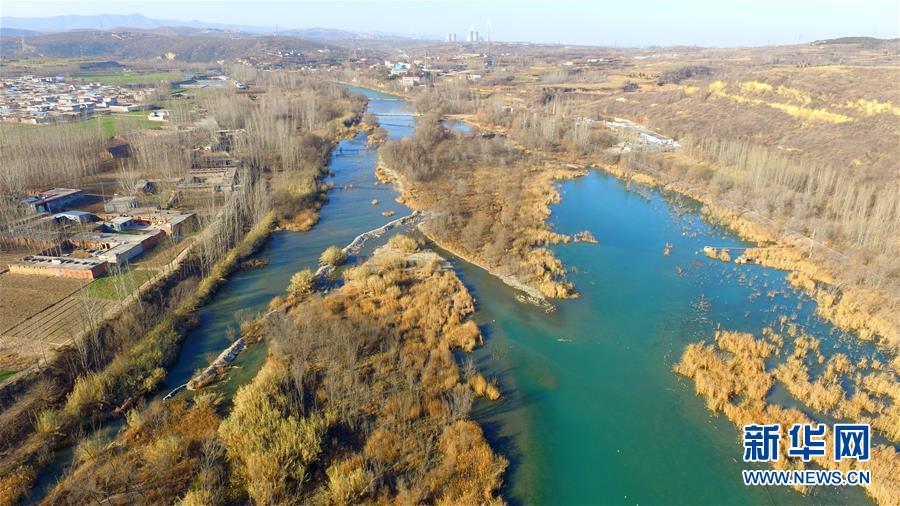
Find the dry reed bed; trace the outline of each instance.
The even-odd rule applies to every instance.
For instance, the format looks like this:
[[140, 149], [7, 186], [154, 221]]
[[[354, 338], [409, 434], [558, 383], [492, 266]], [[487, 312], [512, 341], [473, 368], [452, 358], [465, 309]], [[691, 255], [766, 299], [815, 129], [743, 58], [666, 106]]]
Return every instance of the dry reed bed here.
[[241, 327], [245, 338], [267, 340], [271, 354], [252, 382], [238, 390], [230, 408], [208, 395], [197, 397], [193, 404], [178, 400], [135, 408], [128, 414], [128, 425], [112, 446], [87, 440], [78, 447], [75, 470], [54, 490], [49, 500], [58, 503], [79, 503], [108, 500], [145, 504], [182, 502], [186, 504], [257, 503], [389, 503], [496, 504], [506, 461], [492, 452], [477, 424], [467, 418], [474, 395], [497, 399], [500, 390], [470, 367], [460, 371], [451, 349], [470, 350], [481, 342], [481, 334], [470, 318], [474, 303], [457, 277], [435, 253], [420, 250], [417, 241], [398, 235], [363, 265], [346, 271], [346, 284], [324, 296], [305, 289], [292, 291], [272, 303], [282, 311]]
[[559, 202], [559, 195], [553, 182], [580, 176], [587, 172], [530, 159], [527, 154], [506, 141], [454, 135], [442, 127], [429, 125], [437, 118], [425, 116], [420, 118], [416, 136], [408, 141], [387, 143], [380, 150], [381, 166], [378, 174], [382, 180], [396, 183], [403, 202], [414, 209], [428, 211], [429, 219], [420, 227], [435, 243], [459, 256], [485, 268], [511, 285], [536, 298], [568, 298], [578, 296], [574, 286], [565, 280], [565, 267], [546, 246], [578, 240], [592, 242], [588, 233], [577, 238], [552, 232], [546, 222], [551, 212], [550, 206]]
[[[498, 387], [473, 370], [460, 371], [450, 350], [472, 350], [482, 340], [479, 329], [469, 318], [474, 309], [472, 298], [445, 261], [432, 252], [420, 251], [417, 242], [407, 236], [395, 236], [363, 265], [344, 271], [345, 285], [323, 297], [300, 290], [275, 303], [287, 316], [267, 333], [273, 352], [264, 368], [284, 371], [281, 389], [263, 388], [260, 376], [236, 397], [234, 418], [251, 399], [275, 390], [293, 392], [287, 396], [307, 400], [293, 404], [292, 412], [301, 413], [297, 427], [312, 426], [301, 433], [339, 431], [344, 437], [337, 439], [316, 438], [315, 451], [303, 454], [303, 469], [294, 469], [294, 476], [309, 480], [301, 492], [307, 500], [333, 502], [387, 502], [398, 501], [456, 503], [500, 502], [496, 494], [506, 462], [490, 450], [478, 426], [466, 418], [473, 395], [499, 398]], [[251, 476], [239, 470], [249, 495], [256, 501], [282, 498], [298, 492], [290, 479], [258, 472]], [[250, 463], [259, 461], [245, 450], [257, 446], [251, 441], [270, 438], [265, 427], [247, 434], [246, 417], [226, 420], [221, 431], [240, 430], [239, 444], [226, 445], [238, 468], [250, 472]]]
[[[749, 334], [727, 331], [717, 332], [713, 344], [695, 343], [688, 345], [674, 368], [675, 372], [694, 381], [695, 391], [704, 398], [710, 411], [723, 414], [736, 425], [780, 423], [785, 432], [793, 423], [813, 423], [811, 419], [795, 408], [786, 408], [769, 402], [766, 397], [776, 381], [784, 385], [793, 396], [821, 415], [867, 423], [893, 441], [900, 441], [900, 410], [900, 383], [895, 375], [878, 363], [873, 371], [868, 360], [854, 365], [844, 354], [835, 354], [826, 362], [819, 350], [819, 340], [802, 334], [795, 339], [793, 352], [778, 367], [767, 369], [766, 361], [783, 353], [784, 338], [769, 328], [760, 339]], [[897, 504], [900, 499], [900, 457], [891, 445], [874, 444], [869, 462], [843, 461], [837, 464], [829, 455], [814, 458], [812, 462], [824, 469], [869, 469], [872, 473], [872, 483], [865, 491], [880, 504]], [[778, 469], [804, 469], [803, 460], [787, 458], [787, 446], [782, 443], [780, 459], [772, 465]], [[849, 399], [840, 382], [852, 375], [856, 391]], [[824, 370], [817, 378], [811, 379], [809, 373], [810, 364], [825, 364]], [[834, 447], [830, 430], [826, 437], [828, 449]]]

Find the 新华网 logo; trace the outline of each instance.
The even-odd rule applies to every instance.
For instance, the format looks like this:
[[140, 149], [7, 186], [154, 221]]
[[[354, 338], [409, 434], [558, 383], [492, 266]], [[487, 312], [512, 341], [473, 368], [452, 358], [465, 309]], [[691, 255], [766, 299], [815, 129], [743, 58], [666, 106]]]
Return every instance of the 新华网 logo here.
[[[854, 486], [871, 484], [871, 471], [854, 468], [848, 470], [834, 469], [795, 469], [743, 470], [742, 474], [745, 485], [754, 486]], [[780, 459], [782, 433], [780, 424], [751, 424], [743, 426], [744, 461], [756, 463], [776, 462]], [[833, 425], [830, 451], [835, 463], [849, 458], [863, 463], [869, 460], [871, 443], [869, 424], [856, 424], [838, 423]], [[808, 463], [815, 457], [825, 457], [829, 454], [828, 427], [824, 424], [792, 424], [787, 430], [789, 445], [784, 453], [785, 457], [801, 459]]]
[[[779, 460], [782, 433], [780, 424], [751, 424], [743, 426], [743, 440], [744, 454], [743, 458], [745, 462], [774, 462]], [[839, 462], [845, 459], [853, 459], [864, 462], [869, 460], [871, 443], [869, 424], [846, 424], [840, 423], [832, 425], [833, 435], [832, 454], [834, 461]], [[789, 445], [785, 455], [794, 458], [799, 458], [808, 463], [813, 457], [826, 456], [828, 452], [826, 437], [828, 427], [824, 424], [810, 424], [794, 424], [788, 429]]]

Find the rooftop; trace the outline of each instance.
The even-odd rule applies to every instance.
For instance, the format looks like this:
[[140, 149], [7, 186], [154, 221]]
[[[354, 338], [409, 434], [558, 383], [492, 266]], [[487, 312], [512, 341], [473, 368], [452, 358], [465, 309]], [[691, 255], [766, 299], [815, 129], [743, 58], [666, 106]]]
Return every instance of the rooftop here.
[[65, 211], [54, 214], [52, 218], [69, 217], [83, 217], [88, 216], [86, 217], [94, 216], [93, 213], [88, 212], [84, 211], [72, 210], [68, 210], [70, 211]]
[[18, 263], [36, 266], [83, 270], [87, 270], [92, 269], [105, 262], [104, 260], [88, 259], [34, 255], [29, 255], [18, 261]]
[[127, 224], [133, 220], [133, 218], [129, 216], [118, 216], [109, 221], [114, 224], [118, 224], [122, 225]]
[[23, 200], [29, 204], [49, 202], [58, 199], [78, 194], [83, 192], [84, 190], [67, 188], [52, 188], [47, 190], [39, 191]]

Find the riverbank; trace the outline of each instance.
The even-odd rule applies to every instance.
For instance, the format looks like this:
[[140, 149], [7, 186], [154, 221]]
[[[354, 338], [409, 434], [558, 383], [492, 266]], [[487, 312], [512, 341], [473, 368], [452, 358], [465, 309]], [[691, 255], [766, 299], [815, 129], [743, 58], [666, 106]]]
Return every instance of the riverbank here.
[[[560, 202], [555, 183], [585, 175], [586, 171], [557, 164], [534, 167], [529, 159], [501, 141], [463, 135], [450, 135], [443, 125], [429, 123], [426, 128], [438, 130], [429, 136], [413, 139], [411, 143], [388, 143], [380, 148], [378, 175], [383, 182], [392, 183], [401, 193], [401, 201], [412, 208], [429, 212], [430, 218], [419, 228], [437, 245], [488, 270], [509, 285], [526, 293], [527, 298], [545, 306], [546, 299], [574, 298], [578, 295], [575, 287], [566, 280], [567, 271], [548, 247], [554, 245], [573, 242], [593, 242], [589, 233], [566, 235], [551, 231], [548, 225], [550, 206]], [[423, 150], [430, 153], [425, 160], [420, 160], [421, 167], [407, 168], [410, 157]], [[505, 160], [505, 167], [496, 166]], [[447, 163], [439, 169], [434, 167]]]
[[[451, 245], [439, 239], [436, 234], [430, 231], [426, 222], [419, 224], [418, 229], [431, 241], [440, 248], [465, 261], [482, 269], [496, 277], [509, 286], [524, 293], [529, 302], [543, 307], [548, 310], [552, 310], [552, 306], [538, 289], [523, 282], [517, 277], [500, 272], [497, 268], [493, 268], [457, 249]], [[386, 184], [393, 184], [406, 204], [409, 196], [406, 192], [406, 185], [400, 175], [392, 169], [380, 163], [375, 170], [379, 180]]]
[[353, 89], [366, 89], [387, 95], [403, 99], [411, 102], [416, 98], [406, 90], [402, 90], [388, 89], [382, 80], [372, 79], [367, 79], [365, 83], [337, 80], [331, 82], [333, 82], [347, 87]]
[[[878, 339], [896, 355], [900, 349], [900, 325], [895, 312], [898, 302], [885, 293], [858, 285], [850, 285], [836, 281], [842, 277], [834, 273], [845, 267], [846, 258], [837, 261], [834, 254], [811, 255], [812, 250], [816, 248], [815, 241], [791, 231], [779, 230], [774, 222], [746, 209], [736, 208], [686, 184], [677, 182], [666, 182], [661, 175], [638, 173], [640, 183], [659, 187], [694, 199], [704, 204], [704, 213], [712, 222], [724, 225], [745, 239], [759, 243], [762, 247], [748, 250], [744, 257], [748, 260], [769, 267], [787, 271], [793, 275], [790, 280], [802, 279], [806, 282], [795, 282], [794, 286], [803, 290], [817, 301], [819, 314], [839, 327], [853, 332], [863, 340]], [[602, 169], [624, 180], [631, 180], [634, 174], [617, 166], [601, 165]]]

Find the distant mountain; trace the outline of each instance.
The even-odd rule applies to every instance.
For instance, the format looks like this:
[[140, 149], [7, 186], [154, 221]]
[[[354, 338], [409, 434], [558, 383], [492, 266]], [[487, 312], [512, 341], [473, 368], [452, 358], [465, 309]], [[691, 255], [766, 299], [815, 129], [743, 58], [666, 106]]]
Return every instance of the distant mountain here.
[[9, 28], [24, 29], [38, 32], [51, 33], [75, 30], [108, 30], [116, 28], [125, 28], [151, 29], [163, 26], [197, 26], [187, 22], [172, 20], [154, 20], [140, 14], [120, 15], [103, 14], [86, 16], [74, 15], [68, 15], [39, 18], [0, 17], [0, 24], [4, 29]]
[[[130, 30], [75, 30], [66, 32], [35, 35], [22, 39], [18, 37], [0, 37], [0, 53], [5, 58], [53, 57], [66, 58], [78, 57], [126, 60], [171, 58], [178, 61], [203, 62], [248, 56], [262, 56], [280, 51], [295, 50], [301, 51], [308, 60], [319, 61], [341, 57], [347, 53], [339, 43], [328, 43], [287, 36], [248, 35], [212, 29], [159, 28], [151, 30], [136, 29]], [[192, 35], [181, 35], [185, 31], [190, 31]]]
[[0, 36], [16, 36], [14, 37], [36, 35], [40, 33], [32, 30], [21, 29], [15, 28], [10, 28], [0, 25]]
[[[323, 40], [382, 39], [409, 38], [393, 34], [353, 32], [329, 28], [279, 29], [272, 27], [210, 23], [196, 20], [184, 21], [161, 19], [152, 19], [140, 14], [120, 15], [103, 14], [85, 16], [69, 15], [40, 18], [0, 17], [0, 35], [19, 36], [67, 32], [77, 30], [98, 30], [103, 31], [127, 29], [138, 30], [156, 30], [165, 28], [198, 29], [200, 34], [206, 35], [205, 29], [243, 32], [249, 34], [279, 35]], [[178, 30], [180, 35], [191, 35], [195, 33], [189, 30]]]
[[370, 36], [366, 34], [351, 32], [337, 29], [319, 28], [310, 28], [306, 29], [298, 29], [278, 30], [278, 35], [291, 36], [312, 39], [335, 40], [344, 40], [355, 39], [374, 38], [374, 36]]
[[864, 36], [850, 36], [831, 39], [817, 40], [810, 44], [817, 45], [848, 44], [858, 44], [870, 47], [878, 46], [884, 44], [896, 44], [900, 39], [882, 39]]

